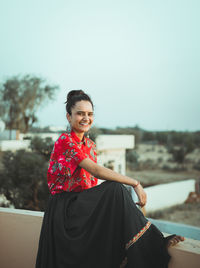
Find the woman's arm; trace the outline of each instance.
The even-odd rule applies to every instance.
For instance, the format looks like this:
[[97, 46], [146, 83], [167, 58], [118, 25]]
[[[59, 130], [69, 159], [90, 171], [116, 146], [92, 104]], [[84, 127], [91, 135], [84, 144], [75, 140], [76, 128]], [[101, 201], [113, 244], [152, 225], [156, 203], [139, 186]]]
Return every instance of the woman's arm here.
[[100, 166], [88, 158], [86, 158], [80, 162], [79, 166], [83, 168], [94, 176], [100, 179], [114, 181], [119, 182], [124, 184], [129, 185], [133, 187], [139, 199], [139, 203], [137, 203], [141, 206], [143, 206], [146, 204], [146, 200], [147, 198], [143, 188], [140, 183], [138, 185], [138, 181], [129, 177], [122, 175], [116, 172], [104, 167]]

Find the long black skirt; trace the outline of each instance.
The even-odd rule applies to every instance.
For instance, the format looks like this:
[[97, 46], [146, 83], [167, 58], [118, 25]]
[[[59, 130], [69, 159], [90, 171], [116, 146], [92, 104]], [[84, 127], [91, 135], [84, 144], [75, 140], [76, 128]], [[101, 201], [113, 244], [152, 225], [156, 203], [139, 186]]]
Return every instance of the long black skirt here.
[[150, 222], [144, 216], [132, 200], [131, 196], [127, 189], [121, 184], [116, 182], [106, 181], [99, 185], [81, 192], [65, 192], [50, 196], [44, 216], [41, 232], [36, 263], [36, 268], [140, 268], [166, 268], [170, 259], [166, 246], [167, 239], [163, 237], [162, 233]]

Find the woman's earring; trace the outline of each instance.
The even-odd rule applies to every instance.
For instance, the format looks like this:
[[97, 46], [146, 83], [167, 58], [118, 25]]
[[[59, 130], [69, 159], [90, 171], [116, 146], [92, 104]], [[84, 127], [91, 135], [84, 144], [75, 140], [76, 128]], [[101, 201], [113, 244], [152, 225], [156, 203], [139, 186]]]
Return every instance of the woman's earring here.
[[87, 133], [87, 138], [89, 138], [89, 130]]
[[66, 132], [69, 133], [71, 132], [71, 125], [70, 124], [68, 125], [67, 126]]

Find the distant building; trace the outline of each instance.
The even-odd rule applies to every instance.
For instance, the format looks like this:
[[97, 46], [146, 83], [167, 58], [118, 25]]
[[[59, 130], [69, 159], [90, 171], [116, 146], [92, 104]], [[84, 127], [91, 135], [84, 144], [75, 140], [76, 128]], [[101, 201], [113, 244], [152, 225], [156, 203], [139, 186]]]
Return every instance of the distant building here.
[[99, 135], [96, 140], [97, 149], [98, 157], [98, 163], [103, 166], [107, 167], [121, 174], [125, 175], [126, 173], [126, 149], [133, 149], [135, 144], [134, 137], [133, 135]]
[[[134, 135], [99, 135], [96, 139], [97, 150], [98, 158], [98, 163], [101, 165], [111, 169], [121, 174], [126, 175], [126, 149], [134, 149]], [[12, 140], [8, 139], [9, 135], [9, 131], [5, 132], [0, 141], [0, 150], [3, 151], [9, 150], [14, 151], [21, 149], [28, 149], [30, 142], [31, 138], [37, 136], [42, 138], [51, 137], [53, 141], [56, 141], [60, 135], [60, 133], [30, 133], [22, 134], [24, 133], [19, 134], [19, 132], [14, 130], [10, 133], [12, 133]]]
[[62, 131], [64, 131], [62, 132], [66, 131], [66, 126], [49, 126], [49, 130], [55, 132], [60, 131], [58, 132]]

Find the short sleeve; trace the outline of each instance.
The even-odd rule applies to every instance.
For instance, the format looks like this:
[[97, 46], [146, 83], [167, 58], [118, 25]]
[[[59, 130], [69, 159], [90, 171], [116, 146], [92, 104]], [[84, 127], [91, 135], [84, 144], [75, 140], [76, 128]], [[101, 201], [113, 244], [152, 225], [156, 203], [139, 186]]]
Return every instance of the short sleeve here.
[[54, 177], [55, 176], [61, 180], [61, 181], [71, 177], [81, 161], [88, 157], [78, 146], [76, 142], [74, 142], [72, 138], [68, 135], [62, 134], [56, 142], [55, 142], [53, 150], [51, 156], [48, 170], [48, 174]]

